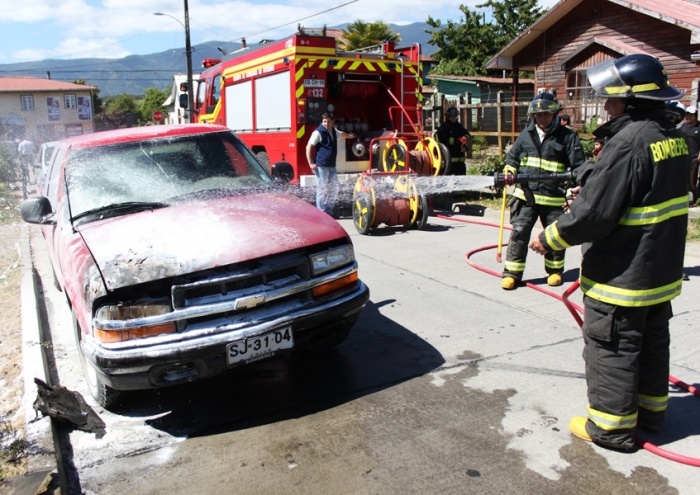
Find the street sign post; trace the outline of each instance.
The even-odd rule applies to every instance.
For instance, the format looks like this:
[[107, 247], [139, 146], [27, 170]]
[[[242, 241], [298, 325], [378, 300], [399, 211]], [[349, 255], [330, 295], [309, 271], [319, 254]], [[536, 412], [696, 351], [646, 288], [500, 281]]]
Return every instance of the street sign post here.
[[155, 110], [152, 115], [152, 119], [156, 122], [160, 122], [164, 119], [164, 115], [162, 111], [158, 110]]

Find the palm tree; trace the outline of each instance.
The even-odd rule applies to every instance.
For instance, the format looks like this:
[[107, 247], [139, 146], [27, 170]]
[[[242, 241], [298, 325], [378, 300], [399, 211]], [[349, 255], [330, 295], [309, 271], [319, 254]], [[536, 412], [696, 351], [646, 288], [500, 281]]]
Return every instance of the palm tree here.
[[388, 24], [378, 21], [368, 23], [360, 19], [349, 24], [346, 30], [343, 30], [343, 40], [339, 40], [340, 48], [346, 51], [350, 51], [381, 44], [386, 41], [399, 42], [401, 39], [399, 34], [389, 29]]

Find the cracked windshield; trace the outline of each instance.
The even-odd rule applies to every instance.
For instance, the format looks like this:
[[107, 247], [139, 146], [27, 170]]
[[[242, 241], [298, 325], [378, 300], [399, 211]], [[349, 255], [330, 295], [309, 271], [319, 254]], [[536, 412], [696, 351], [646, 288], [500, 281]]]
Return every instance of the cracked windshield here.
[[71, 214], [74, 219], [96, 212], [103, 214], [109, 210], [141, 205], [153, 207], [166, 206], [172, 203], [203, 198], [217, 194], [230, 194], [262, 189], [271, 186], [272, 182], [245, 147], [221, 134], [210, 134], [202, 136], [113, 145], [74, 151], [70, 154], [66, 175]]

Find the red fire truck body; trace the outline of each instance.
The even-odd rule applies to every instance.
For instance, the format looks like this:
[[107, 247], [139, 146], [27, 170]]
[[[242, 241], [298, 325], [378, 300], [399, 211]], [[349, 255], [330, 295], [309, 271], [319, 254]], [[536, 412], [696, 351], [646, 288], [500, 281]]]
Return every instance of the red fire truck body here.
[[288, 38], [231, 54], [223, 60], [208, 61], [210, 66], [202, 72], [197, 94], [196, 119], [199, 123], [223, 124], [232, 129], [268, 167], [283, 162], [290, 163], [295, 173], [291, 183], [300, 183], [302, 176], [312, 175], [306, 157], [305, 149], [312, 132], [319, 126], [324, 112], [332, 112], [338, 129], [355, 134], [355, 138], [343, 140], [338, 145], [337, 168], [339, 173], [355, 173], [369, 170], [381, 157], [381, 151], [390, 136], [413, 131], [416, 112], [420, 107], [421, 78], [420, 71], [420, 45], [397, 49], [391, 41], [367, 50], [348, 52], [337, 51], [335, 38], [326, 36], [325, 30], [301, 30]]

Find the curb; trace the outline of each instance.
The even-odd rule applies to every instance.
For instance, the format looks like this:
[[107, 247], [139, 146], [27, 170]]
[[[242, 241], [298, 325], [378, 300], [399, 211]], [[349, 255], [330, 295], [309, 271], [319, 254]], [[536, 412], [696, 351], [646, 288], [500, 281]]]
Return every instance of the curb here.
[[46, 418], [39, 417], [33, 408], [33, 403], [37, 396], [37, 388], [34, 382], [35, 377], [39, 378], [48, 383], [49, 380], [41, 332], [41, 320], [37, 303], [39, 296], [33, 261], [33, 254], [29, 237], [29, 226], [23, 224], [21, 239], [21, 251], [23, 262], [23, 272], [21, 284], [22, 361], [22, 372], [24, 380], [24, 392], [22, 406], [25, 418], [25, 438], [29, 446], [28, 465], [27, 477], [38, 472], [57, 471], [51, 421]]

